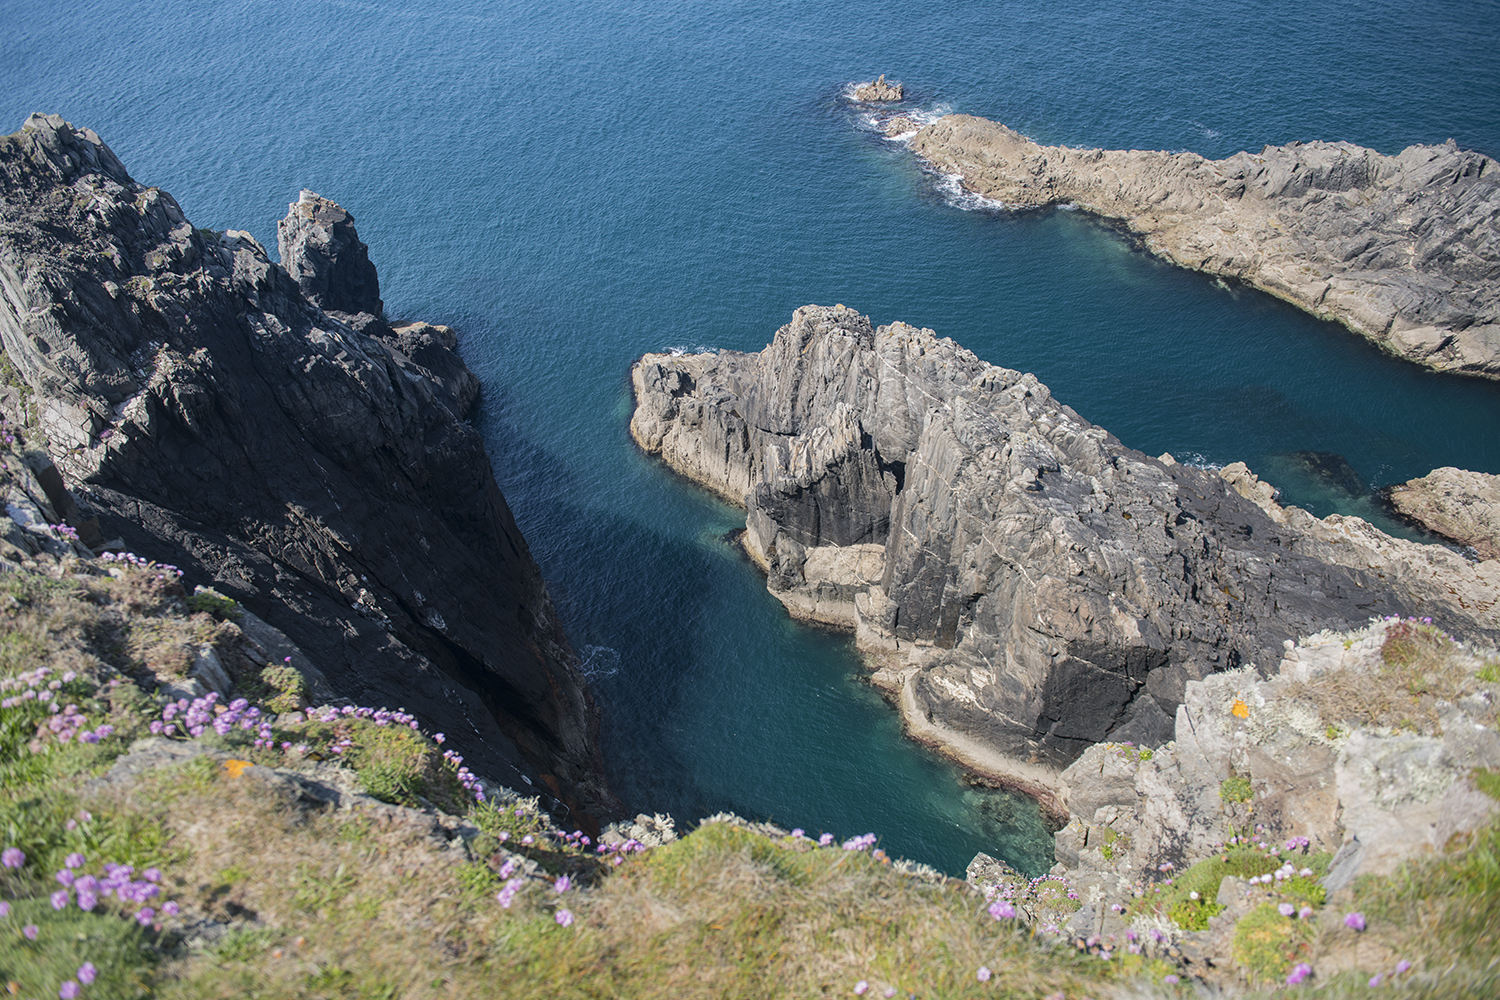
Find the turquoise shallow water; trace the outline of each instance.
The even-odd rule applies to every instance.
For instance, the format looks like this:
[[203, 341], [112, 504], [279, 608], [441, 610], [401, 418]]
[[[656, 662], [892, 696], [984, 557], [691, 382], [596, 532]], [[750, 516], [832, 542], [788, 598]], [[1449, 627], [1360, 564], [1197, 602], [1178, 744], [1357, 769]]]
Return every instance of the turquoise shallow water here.
[[[627, 367], [641, 353], [673, 346], [759, 349], [799, 304], [844, 302], [873, 316], [930, 326], [996, 363], [1035, 371], [1057, 396], [1134, 447], [1217, 464], [1242, 459], [1315, 512], [1371, 510], [1363, 491], [1447, 464], [1500, 473], [1500, 386], [1427, 374], [1263, 295], [1169, 267], [1134, 250], [1117, 233], [1074, 212], [994, 215], [953, 207], [906, 153], [867, 131], [839, 97], [846, 83], [884, 72], [907, 83], [914, 105], [993, 116], [1046, 143], [1194, 150], [1210, 157], [1294, 139], [1346, 139], [1392, 153], [1409, 143], [1446, 141], [1500, 155], [1500, 7], [1493, 3], [875, 3], [651, 3], [309, 2], [291, 10], [233, 0], [211, 5], [133, 0], [56, 5], [10, 0], [0, 13], [0, 125], [15, 129], [31, 110], [55, 111], [98, 130], [141, 180], [172, 191], [198, 226], [246, 228], [274, 247], [275, 222], [305, 185], [351, 209], [379, 267], [390, 313], [452, 323], [485, 387], [483, 421], [499, 477], [597, 680], [614, 783], [633, 806], [691, 819], [723, 808], [844, 836], [875, 830], [889, 849], [957, 871], [981, 848], [1035, 872], [1049, 862], [1046, 833], [1030, 803], [964, 787], [952, 768], [900, 740], [895, 715], [863, 685], [846, 639], [792, 624], [724, 537], [740, 518], [639, 454], [629, 442]], [[1343, 455], [1355, 488], [1308, 475], [1296, 452]]]

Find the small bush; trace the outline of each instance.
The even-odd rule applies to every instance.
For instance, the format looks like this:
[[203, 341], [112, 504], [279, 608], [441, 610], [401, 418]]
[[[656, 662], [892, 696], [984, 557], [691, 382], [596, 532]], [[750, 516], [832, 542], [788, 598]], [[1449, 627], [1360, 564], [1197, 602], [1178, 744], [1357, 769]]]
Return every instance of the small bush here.
[[1249, 779], [1242, 776], [1231, 776], [1221, 783], [1219, 793], [1222, 801], [1236, 803], [1242, 803], [1250, 801], [1253, 797], [1253, 790]]
[[1258, 907], [1236, 924], [1231, 950], [1234, 960], [1254, 984], [1269, 984], [1283, 981], [1294, 965], [1308, 957], [1315, 930], [1312, 922], [1282, 916], [1275, 904], [1267, 903]]
[[206, 613], [221, 621], [238, 621], [242, 615], [242, 609], [234, 600], [207, 589], [201, 589], [186, 599], [189, 609], [196, 613]]

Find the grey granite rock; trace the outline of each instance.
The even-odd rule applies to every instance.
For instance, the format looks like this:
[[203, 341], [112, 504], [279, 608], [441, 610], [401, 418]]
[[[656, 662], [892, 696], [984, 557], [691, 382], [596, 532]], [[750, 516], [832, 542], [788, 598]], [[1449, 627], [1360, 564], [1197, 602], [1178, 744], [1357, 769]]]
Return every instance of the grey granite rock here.
[[920, 129], [910, 146], [939, 172], [959, 175], [964, 188], [1014, 209], [1069, 203], [1128, 225], [1152, 251], [1184, 266], [1237, 278], [1326, 318], [1338, 320], [1396, 354], [1441, 369], [1500, 378], [1500, 169], [1491, 158], [1453, 145], [1411, 146], [1393, 157], [1347, 143], [1296, 142], [1213, 161], [1193, 154], [1041, 146], [999, 123], [965, 115], [951, 115]]
[[1500, 476], [1444, 467], [1429, 474], [1389, 488], [1386, 492], [1389, 500], [1402, 515], [1435, 533], [1472, 548], [1481, 560], [1500, 559]]
[[898, 102], [903, 99], [904, 91], [901, 83], [887, 83], [884, 73], [875, 80], [856, 85], [853, 91], [853, 96], [859, 101], [884, 103], [889, 102]]
[[1188, 681], [1250, 663], [1268, 671], [1280, 660], [1284, 642], [1329, 626], [1353, 627], [1373, 616], [1421, 610], [1461, 634], [1500, 635], [1500, 576], [1445, 549], [1389, 538], [1356, 518], [1317, 518], [1258, 494], [1248, 469], [1234, 485], [1215, 472], [1164, 462], [1131, 450], [1057, 401], [1034, 376], [989, 365], [935, 333], [898, 323], [878, 328], [850, 308], [807, 306], [758, 354], [646, 355], [632, 369], [637, 405], [630, 429], [642, 448], [747, 509], [746, 551], [767, 571], [769, 588], [795, 613], [854, 628], [913, 725], [955, 734], [951, 742], [978, 747], [966, 760], [992, 755], [1054, 771], [1105, 738], [1153, 745], [1168, 740]]
[[139, 553], [183, 567], [189, 584], [210, 584], [280, 629], [317, 664], [342, 696], [361, 703], [405, 708], [448, 735], [474, 768], [512, 785], [522, 771], [539, 777], [581, 811], [605, 802], [593, 709], [537, 566], [495, 483], [481, 437], [463, 420], [477, 390], [446, 328], [424, 325], [390, 328], [382, 318], [377, 277], [347, 211], [306, 192], [281, 228], [281, 246], [295, 280], [248, 234], [194, 229], [169, 194], [137, 183], [98, 136], [53, 116], [34, 115], [18, 133], [0, 139], [0, 335], [6, 356], [31, 393], [30, 413], [68, 484], [104, 527]]

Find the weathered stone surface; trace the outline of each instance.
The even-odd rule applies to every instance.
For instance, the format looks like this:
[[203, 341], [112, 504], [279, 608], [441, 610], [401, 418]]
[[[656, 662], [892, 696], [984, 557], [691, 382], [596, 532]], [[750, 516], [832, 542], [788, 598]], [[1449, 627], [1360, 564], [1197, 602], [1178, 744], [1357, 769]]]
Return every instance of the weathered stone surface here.
[[1387, 490], [1389, 500], [1401, 514], [1431, 531], [1473, 549], [1482, 560], [1500, 559], [1500, 476], [1445, 467]]
[[954, 114], [922, 128], [911, 140], [911, 147], [940, 172], [960, 175], [965, 188], [1017, 210], [1067, 202], [1124, 224], [1144, 237], [1147, 248], [1183, 266], [1238, 278], [1325, 318], [1336, 319], [1396, 354], [1438, 369], [1500, 378], [1500, 170], [1493, 159], [1448, 145], [1410, 147], [1393, 157], [1347, 143], [1292, 143], [1212, 161], [1195, 154], [1041, 146], [995, 121]]
[[[1372, 683], [1391, 683], [1379, 676], [1387, 622], [1378, 622], [1350, 632], [1320, 632], [1288, 648], [1275, 676], [1267, 679], [1248, 669], [1219, 673], [1188, 684], [1177, 716], [1173, 740], [1149, 752], [1115, 743], [1092, 746], [1061, 775], [1070, 821], [1055, 835], [1057, 872], [1077, 881], [1107, 876], [1132, 882], [1160, 878], [1163, 864], [1179, 871], [1215, 853], [1236, 833], [1255, 829], [1270, 846], [1295, 837], [1307, 837], [1306, 851], [1338, 852], [1324, 884], [1333, 892], [1346, 887], [1357, 874], [1387, 875], [1407, 858], [1441, 849], [1454, 835], [1474, 831], [1500, 810], [1500, 804], [1477, 790], [1471, 777], [1474, 769], [1500, 767], [1500, 734], [1495, 733], [1492, 697], [1481, 697], [1482, 721], [1448, 705], [1436, 733], [1392, 732], [1375, 728], [1330, 726], [1307, 696], [1307, 686], [1335, 673], [1354, 672]], [[1243, 913], [1245, 900], [1265, 901], [1242, 880], [1225, 878], [1218, 901], [1231, 909], [1212, 925], [1221, 932]], [[1455, 667], [1481, 688], [1494, 686], [1474, 678], [1488, 654], [1454, 648]], [[1219, 790], [1231, 776], [1248, 780], [1252, 800], [1226, 803]], [[1212, 953], [1227, 954], [1227, 939], [1217, 931], [1198, 943]], [[1108, 897], [1128, 908], [1131, 902], [1127, 891]]]
[[887, 83], [883, 73], [876, 80], [856, 85], [853, 92], [855, 99], [867, 102], [897, 102], [903, 100], [904, 92], [901, 82]]
[[347, 212], [306, 192], [281, 228], [281, 247], [295, 280], [247, 234], [194, 229], [169, 194], [138, 184], [97, 136], [52, 116], [32, 116], [19, 133], [0, 139], [0, 334], [6, 355], [31, 394], [27, 412], [82, 504], [97, 513], [105, 533], [141, 553], [183, 567], [189, 583], [211, 584], [280, 629], [315, 661], [342, 696], [366, 704], [402, 706], [448, 734], [475, 770], [512, 785], [525, 773], [554, 775], [568, 800], [586, 808], [603, 800], [594, 712], [536, 565], [495, 483], [480, 436], [463, 421], [478, 389], [445, 328], [419, 324], [389, 328], [381, 317], [378, 280]]
[[[801, 615], [836, 606], [825, 620], [845, 626], [851, 596], [860, 644], [877, 658], [908, 719], [957, 734], [968, 744], [1042, 768], [1065, 766], [1091, 744], [1110, 738], [1154, 745], [1168, 739], [1188, 681], [1247, 663], [1274, 668], [1286, 642], [1331, 625], [1351, 628], [1376, 615], [1421, 610], [1461, 634], [1500, 634], [1500, 575], [1442, 548], [1391, 539], [1356, 518], [1317, 518], [1258, 494], [1254, 503], [1213, 472], [1160, 461], [1132, 451], [1055, 400], [1033, 376], [988, 365], [950, 341], [899, 323], [877, 329], [852, 309], [801, 308], [760, 354], [647, 355], [632, 368], [637, 408], [630, 428], [642, 447], [747, 509], [746, 549], [767, 571], [770, 590]], [[830, 547], [856, 548], [859, 560], [830, 559]], [[876, 547], [884, 558], [878, 582], [871, 582]], [[1256, 485], [1246, 469], [1238, 484]]]

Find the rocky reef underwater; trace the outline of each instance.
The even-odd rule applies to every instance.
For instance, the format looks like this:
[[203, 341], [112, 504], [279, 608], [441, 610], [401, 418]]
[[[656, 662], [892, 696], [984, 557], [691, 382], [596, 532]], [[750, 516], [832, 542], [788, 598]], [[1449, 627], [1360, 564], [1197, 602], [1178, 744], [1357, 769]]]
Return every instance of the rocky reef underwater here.
[[[601, 775], [595, 710], [547, 592], [466, 417], [479, 389], [447, 328], [386, 319], [375, 270], [346, 210], [306, 191], [282, 221], [279, 265], [248, 234], [195, 229], [168, 194], [136, 183], [96, 134], [38, 115], [0, 142], [0, 333], [4, 346], [0, 471], [9, 515], [0, 528], [0, 978], [22, 996], [643, 996], [1165, 997], [1286, 990], [1341, 996], [1494, 996], [1500, 983], [1493, 913], [1500, 907], [1500, 760], [1496, 537], [1483, 499], [1496, 477], [1429, 477], [1412, 512], [1469, 551], [1390, 538], [1357, 518], [1312, 518], [1240, 465], [1213, 472], [1135, 453], [1058, 401], [1032, 376], [988, 365], [931, 331], [871, 322], [845, 306], [801, 308], [761, 354], [648, 355], [634, 367], [636, 441], [748, 512], [743, 543], [791, 614], [850, 630], [912, 736], [1041, 799], [1058, 822], [1054, 870], [1031, 880], [980, 854], [961, 880], [883, 851], [876, 832], [787, 830], [733, 816], [623, 818]], [[861, 99], [900, 100], [900, 86], [879, 81]]]

